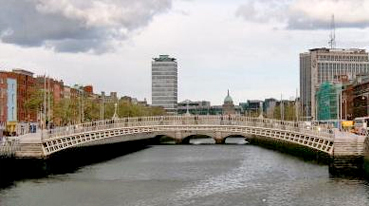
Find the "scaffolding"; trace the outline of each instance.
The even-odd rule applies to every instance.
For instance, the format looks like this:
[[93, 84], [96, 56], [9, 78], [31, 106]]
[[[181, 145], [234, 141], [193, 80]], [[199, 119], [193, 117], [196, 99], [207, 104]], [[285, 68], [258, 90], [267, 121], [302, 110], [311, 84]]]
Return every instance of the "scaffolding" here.
[[317, 109], [317, 114], [318, 120], [334, 120], [339, 118], [339, 96], [342, 89], [342, 84], [334, 84], [327, 82], [323, 82], [316, 93]]

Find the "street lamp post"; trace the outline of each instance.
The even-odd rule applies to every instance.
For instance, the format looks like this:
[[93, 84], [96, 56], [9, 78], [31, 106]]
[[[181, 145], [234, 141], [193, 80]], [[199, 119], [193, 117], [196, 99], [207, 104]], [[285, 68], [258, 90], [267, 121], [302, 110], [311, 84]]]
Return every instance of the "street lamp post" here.
[[188, 117], [190, 115], [189, 108], [189, 104], [190, 100], [186, 100], [187, 105], [186, 108], [187, 109], [186, 114]]
[[112, 119], [113, 120], [119, 119], [118, 118], [117, 112], [117, 108], [118, 104], [116, 102], [114, 105], [115, 108], [114, 113]]
[[103, 120], [105, 119], [105, 94], [102, 94], [101, 97], [100, 113], [100, 119]]

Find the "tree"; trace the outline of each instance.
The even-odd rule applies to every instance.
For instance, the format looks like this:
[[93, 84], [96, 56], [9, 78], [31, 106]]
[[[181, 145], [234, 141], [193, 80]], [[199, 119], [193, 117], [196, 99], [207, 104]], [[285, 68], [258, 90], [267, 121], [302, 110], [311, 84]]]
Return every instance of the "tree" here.
[[[288, 121], [292, 121], [296, 120], [296, 108], [295, 104], [294, 104], [290, 102], [286, 102], [288, 103], [284, 103], [283, 113], [284, 115], [284, 120]], [[281, 105], [277, 105], [279, 106], [276, 106], [274, 111], [274, 115], [273, 115], [275, 119], [281, 119]]]
[[85, 98], [84, 101], [84, 115], [85, 121], [94, 121], [99, 119], [100, 117], [100, 106], [99, 102], [90, 98]]
[[29, 95], [25, 101], [23, 106], [24, 106], [26, 114], [33, 113], [38, 113], [41, 109], [43, 104], [44, 94], [42, 90], [35, 88], [37, 87], [31, 87], [29, 91]]

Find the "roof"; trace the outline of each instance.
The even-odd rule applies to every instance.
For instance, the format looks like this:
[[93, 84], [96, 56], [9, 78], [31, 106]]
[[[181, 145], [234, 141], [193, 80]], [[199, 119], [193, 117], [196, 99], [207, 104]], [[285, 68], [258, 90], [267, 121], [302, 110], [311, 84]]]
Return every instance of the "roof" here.
[[12, 72], [15, 73], [24, 75], [31, 76], [32, 77], [34, 73], [23, 69], [13, 69]]
[[323, 53], [334, 52], [344, 53], [357, 54], [365, 54], [366, 52], [366, 50], [364, 49], [354, 48], [344, 49], [340, 48], [336, 48], [332, 49], [323, 47], [324, 48], [314, 48], [309, 50], [310, 52], [314, 52], [314, 51]]
[[229, 93], [229, 91], [228, 89], [227, 95], [224, 100], [224, 103], [233, 103], [233, 99], [231, 97]]
[[169, 57], [169, 55], [159, 55], [159, 58], [153, 58], [154, 61], [164, 62], [169, 61], [176, 61], [176, 59], [174, 58]]

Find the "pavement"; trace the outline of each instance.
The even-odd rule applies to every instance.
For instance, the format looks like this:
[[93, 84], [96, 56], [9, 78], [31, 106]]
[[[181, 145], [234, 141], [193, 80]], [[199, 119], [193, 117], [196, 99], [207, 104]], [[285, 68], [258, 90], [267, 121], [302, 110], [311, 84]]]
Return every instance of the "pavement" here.
[[41, 143], [41, 132], [37, 132], [39, 133], [30, 133], [23, 135], [18, 136], [20, 143]]

